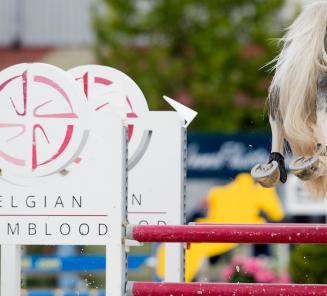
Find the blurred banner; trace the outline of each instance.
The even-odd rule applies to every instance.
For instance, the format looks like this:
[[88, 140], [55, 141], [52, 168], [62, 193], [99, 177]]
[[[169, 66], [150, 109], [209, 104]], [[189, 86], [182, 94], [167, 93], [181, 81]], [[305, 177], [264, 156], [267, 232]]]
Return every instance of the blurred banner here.
[[203, 178], [226, 179], [233, 178], [241, 172], [249, 172], [254, 165], [258, 163], [266, 163], [270, 152], [271, 134], [245, 133], [233, 134], [211, 133], [192, 133], [188, 135], [188, 178]]

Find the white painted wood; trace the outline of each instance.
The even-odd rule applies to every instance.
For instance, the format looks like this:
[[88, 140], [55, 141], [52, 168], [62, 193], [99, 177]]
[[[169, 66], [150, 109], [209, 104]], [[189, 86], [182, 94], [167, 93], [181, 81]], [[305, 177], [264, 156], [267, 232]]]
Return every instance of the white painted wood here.
[[[151, 138], [148, 147], [143, 156], [135, 166], [129, 170], [128, 215], [129, 222], [135, 225], [139, 224], [160, 225], [180, 225], [184, 224], [185, 183], [185, 165], [184, 161], [186, 151], [184, 144], [185, 134], [184, 123], [177, 112], [158, 112], [149, 112], [142, 117], [138, 122], [138, 126], [144, 130], [148, 130], [152, 132]], [[165, 244], [166, 251], [165, 264], [165, 281], [174, 282], [182, 282], [184, 279], [184, 251], [183, 244]], [[142, 203], [140, 204], [133, 199], [133, 193], [137, 196], [142, 196]]]
[[21, 249], [20, 245], [1, 245], [1, 274], [0, 291], [0, 295], [2, 296], [15, 295], [19, 296], [21, 293]]
[[[109, 296], [124, 295], [125, 287], [127, 280], [127, 256], [124, 245], [125, 235], [125, 227], [127, 224], [127, 208], [126, 204], [127, 194], [127, 133], [121, 119], [116, 116], [111, 115], [109, 118], [103, 114], [96, 115], [102, 118], [104, 124], [108, 125], [109, 130], [114, 130], [116, 134], [112, 133], [108, 134], [108, 143], [111, 144], [111, 149], [107, 145], [106, 149], [110, 149], [115, 159], [111, 159], [111, 163], [119, 164], [120, 168], [115, 166], [114, 170], [110, 169], [112, 173], [106, 174], [110, 185], [115, 187], [118, 185], [114, 194], [105, 196], [110, 200], [110, 204], [108, 220], [109, 229], [110, 233], [106, 243], [106, 295]], [[119, 125], [122, 127], [119, 129]]]
[[[166, 243], [165, 246], [166, 253], [165, 260], [165, 275], [164, 282], [185, 282], [185, 251], [184, 244], [180, 244], [174, 243], [170, 244]], [[179, 212], [175, 217], [176, 225], [184, 225], [186, 221], [185, 222], [186, 200], [186, 183], [187, 161], [186, 163], [187, 155], [187, 141], [186, 128], [181, 129], [182, 134], [179, 140], [180, 140], [181, 146], [179, 146], [181, 150], [180, 173], [181, 171], [180, 180], [180, 197], [175, 202], [179, 208]], [[169, 202], [173, 202], [172, 200]]]
[[185, 272], [184, 255], [185, 254], [184, 245], [179, 243], [169, 243], [171, 244], [166, 243], [165, 246], [165, 276], [164, 281], [167, 282], [184, 282], [185, 276], [184, 277]]
[[[109, 227], [112, 217], [111, 212], [116, 206], [112, 201], [121, 198], [122, 189], [125, 195], [125, 173], [126, 167], [125, 132], [122, 119], [113, 114], [108, 115], [97, 114], [93, 117], [88, 113], [85, 96], [71, 76], [64, 71], [50, 65], [38, 64], [24, 64], [0, 72], [0, 82], [10, 81], [0, 94], [0, 114], [7, 122], [24, 124], [26, 130], [32, 130], [35, 125], [41, 125], [49, 138], [49, 142], [43, 141], [42, 134], [37, 133], [35, 142], [23, 131], [10, 129], [1, 128], [1, 149], [11, 156], [25, 160], [24, 165], [19, 166], [14, 162], [0, 158], [1, 177], [0, 244], [30, 244], [34, 245], [71, 244], [105, 245], [110, 237]], [[41, 165], [32, 170], [32, 146], [36, 143], [39, 161], [50, 159], [62, 144], [69, 126], [74, 128], [68, 144], [60, 155], [46, 165]], [[12, 97], [15, 103], [23, 109], [21, 102], [23, 81], [27, 81], [26, 116], [17, 117], [8, 97]], [[48, 96], [55, 102], [51, 106], [40, 108]], [[22, 73], [26, 73], [26, 80], [22, 79]], [[66, 92], [67, 101], [61, 93]], [[15, 136], [13, 141], [4, 141]], [[75, 113], [71, 115], [69, 105]], [[35, 79], [40, 79], [38, 83], [33, 83]], [[46, 113], [50, 117], [41, 117]], [[18, 77], [12, 81], [10, 77]]]
[[[128, 220], [130, 224], [157, 225], [184, 225], [185, 202], [186, 152], [186, 132], [184, 116], [178, 112], [171, 112], [149, 111], [147, 105], [145, 97], [134, 81], [123, 73], [110, 67], [91, 65], [75, 67], [69, 71], [88, 95], [90, 110], [97, 110], [97, 114], [104, 113], [111, 109], [115, 109], [126, 114], [133, 112], [134, 116], [126, 119], [128, 125], [133, 125], [133, 133], [128, 146], [129, 161], [128, 180]], [[165, 260], [166, 272], [165, 280], [172, 282], [180, 282], [184, 280], [184, 249], [182, 244], [166, 244], [167, 255]], [[99, 77], [111, 82], [106, 84], [94, 83]], [[190, 121], [195, 117], [194, 111], [188, 121]], [[125, 103], [128, 96], [129, 104]]]

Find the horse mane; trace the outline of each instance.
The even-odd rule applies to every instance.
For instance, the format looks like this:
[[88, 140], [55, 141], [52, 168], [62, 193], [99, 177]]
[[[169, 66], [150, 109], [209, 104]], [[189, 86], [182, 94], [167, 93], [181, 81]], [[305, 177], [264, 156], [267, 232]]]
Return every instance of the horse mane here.
[[[325, 49], [325, 42], [327, 19], [327, 1], [317, 1], [305, 7], [301, 13], [287, 30], [286, 35], [279, 41], [283, 47], [281, 53], [273, 60], [275, 73], [269, 89], [269, 97], [278, 91], [279, 97], [279, 115], [286, 139], [290, 145], [294, 156], [304, 156], [314, 155], [317, 143], [321, 142], [321, 134], [316, 125], [316, 113], [317, 83], [320, 72], [327, 72], [327, 55]], [[327, 177], [321, 177], [312, 181], [305, 182], [317, 196], [325, 195], [327, 191]], [[323, 140], [322, 144], [327, 145]]]

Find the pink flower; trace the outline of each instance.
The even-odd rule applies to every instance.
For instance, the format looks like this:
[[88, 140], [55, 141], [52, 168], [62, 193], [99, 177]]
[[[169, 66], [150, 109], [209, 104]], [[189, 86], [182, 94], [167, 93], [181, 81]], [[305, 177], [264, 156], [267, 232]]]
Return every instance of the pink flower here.
[[226, 268], [225, 269], [223, 273], [224, 279], [225, 281], [229, 281], [232, 277], [232, 276], [235, 271], [235, 267], [231, 265]]
[[278, 279], [278, 283], [291, 283], [291, 280], [289, 275], [285, 272], [281, 274]]
[[262, 267], [262, 265], [261, 261], [257, 258], [248, 258], [244, 265], [244, 272], [250, 274], [254, 275], [259, 272]]
[[270, 270], [266, 269], [263, 269], [258, 272], [259, 273], [254, 274], [254, 279], [255, 277], [256, 282], [261, 283], [272, 283], [277, 281], [275, 280], [277, 280], [274, 272]]
[[281, 283], [290, 283], [290, 279], [287, 273], [284, 273], [279, 276], [277, 273], [270, 269], [269, 260], [256, 257], [255, 258], [251, 257], [249, 258], [241, 256], [235, 256], [232, 260], [231, 264], [225, 269], [223, 274], [225, 281], [230, 281], [235, 273], [238, 272], [242, 275], [246, 275], [253, 276], [255, 282], [262, 283], [272, 283], [276, 282]]
[[236, 256], [234, 257], [233, 257], [232, 261], [232, 265], [236, 266], [237, 265], [244, 265], [248, 259], [249, 258], [247, 258], [243, 256]]

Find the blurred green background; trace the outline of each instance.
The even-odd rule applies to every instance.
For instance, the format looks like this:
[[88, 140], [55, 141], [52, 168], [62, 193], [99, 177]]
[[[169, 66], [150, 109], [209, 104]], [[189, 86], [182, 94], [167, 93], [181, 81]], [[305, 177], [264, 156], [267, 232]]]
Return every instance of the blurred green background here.
[[283, 18], [281, 12], [285, 6], [286, 0], [238, 0], [234, 1], [222, 0], [135, 0], [106, 0], [100, 14], [95, 15], [96, 53], [100, 63], [112, 66], [122, 70], [136, 80], [148, 100], [150, 108], [156, 110], [164, 108], [165, 104], [161, 98], [165, 94], [196, 110], [201, 111], [191, 127], [192, 129], [210, 131], [267, 130], [267, 121], [263, 112], [267, 90], [270, 80], [268, 67], [263, 68], [278, 53], [276, 38], [280, 37], [287, 20]]

